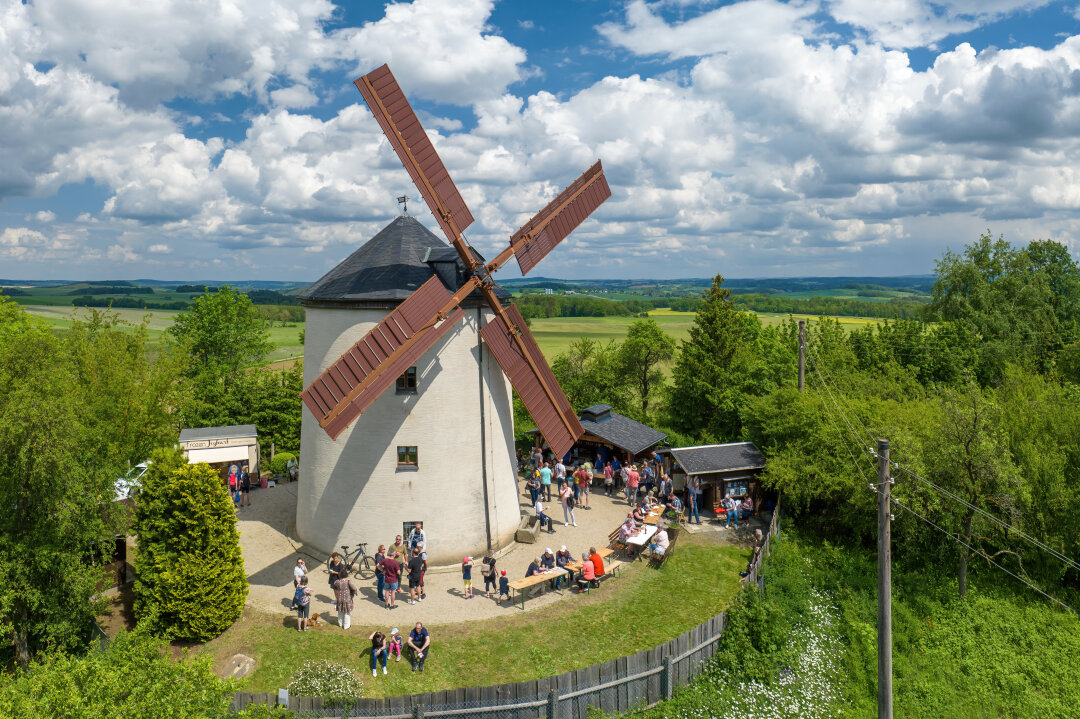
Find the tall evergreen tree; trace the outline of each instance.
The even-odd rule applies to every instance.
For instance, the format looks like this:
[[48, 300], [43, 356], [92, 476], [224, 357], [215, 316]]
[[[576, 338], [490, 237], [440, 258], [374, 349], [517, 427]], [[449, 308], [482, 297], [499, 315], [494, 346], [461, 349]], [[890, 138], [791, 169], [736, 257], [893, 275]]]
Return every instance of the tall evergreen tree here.
[[152, 468], [143, 478], [143, 493], [137, 506], [136, 527], [139, 538], [139, 552], [136, 559], [135, 612], [140, 624], [146, 622], [149, 629], [171, 639], [205, 641], [219, 635], [239, 617], [244, 605], [248, 587], [239, 541], [235, 513], [223, 484], [215, 471], [206, 464], [188, 464], [177, 450], [162, 450], [156, 455]]

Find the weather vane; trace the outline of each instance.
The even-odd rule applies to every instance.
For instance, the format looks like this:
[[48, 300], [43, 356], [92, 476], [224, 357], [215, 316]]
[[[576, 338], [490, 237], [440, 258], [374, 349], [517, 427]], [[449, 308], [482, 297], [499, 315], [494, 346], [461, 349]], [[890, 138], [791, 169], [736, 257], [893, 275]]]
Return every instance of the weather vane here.
[[402, 205], [402, 210], [403, 214], [407, 214], [407, 206], [408, 196], [399, 196], [397, 199], [398, 204]]

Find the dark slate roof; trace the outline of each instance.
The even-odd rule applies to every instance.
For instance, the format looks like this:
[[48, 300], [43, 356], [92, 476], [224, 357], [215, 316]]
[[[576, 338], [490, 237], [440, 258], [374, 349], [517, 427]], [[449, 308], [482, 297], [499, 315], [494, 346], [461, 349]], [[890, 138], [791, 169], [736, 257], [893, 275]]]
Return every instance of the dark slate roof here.
[[[307, 301], [330, 302], [403, 301], [435, 274], [434, 268], [425, 261], [431, 251], [432, 256], [448, 261], [456, 259], [456, 251], [435, 235], [412, 216], [403, 215], [396, 218], [372, 238], [303, 292], [300, 299]], [[500, 288], [496, 288], [496, 294], [504, 300], [511, 296]]]
[[582, 425], [586, 432], [628, 452], [633, 455], [642, 452], [665, 439], [666, 434], [634, 420], [612, 411], [610, 405], [602, 404], [585, 409], [579, 416]]
[[217, 427], [182, 429], [179, 436], [180, 443], [199, 440], [241, 438], [257, 436], [256, 425], [240, 425]]
[[765, 458], [757, 447], [750, 442], [676, 448], [670, 448], [670, 452], [688, 475], [744, 470], [757, 470], [765, 467]]

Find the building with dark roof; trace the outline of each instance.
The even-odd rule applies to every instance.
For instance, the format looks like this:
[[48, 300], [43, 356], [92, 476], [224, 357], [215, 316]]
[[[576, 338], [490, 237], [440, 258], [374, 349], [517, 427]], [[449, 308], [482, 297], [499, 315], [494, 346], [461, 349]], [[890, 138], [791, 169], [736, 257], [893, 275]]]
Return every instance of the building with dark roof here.
[[[489, 549], [499, 549], [512, 541], [521, 517], [513, 479], [515, 472], [512, 393], [510, 384], [479, 333], [488, 322], [500, 320], [476, 292], [463, 302], [464, 316], [450, 328], [334, 440], [322, 428], [306, 405], [302, 411], [300, 467], [302, 480], [298, 489], [296, 527], [302, 541], [326, 553], [366, 537], [394, 536], [402, 531], [402, 522], [422, 521], [429, 538], [428, 557], [433, 564], [449, 563], [467, 555], [481, 556]], [[304, 383], [305, 387], [424, 283], [436, 276], [453, 293], [469, 278], [454, 249], [410, 215], [399, 216], [303, 292], [302, 302], [306, 309]], [[495, 292], [506, 302], [510, 295], [498, 287]]]
[[676, 488], [683, 488], [691, 478], [697, 478], [701, 483], [702, 492], [700, 509], [703, 513], [708, 512], [726, 496], [740, 498], [751, 497], [756, 509], [762, 502], [759, 476], [765, 467], [765, 457], [752, 441], [664, 449], [657, 452], [665, 456], [665, 465], [669, 470]]
[[[392, 307], [405, 300], [426, 281], [437, 274], [450, 292], [460, 289], [469, 276], [455, 249], [439, 238], [413, 217], [402, 214], [299, 295], [304, 306], [319, 306]], [[481, 295], [476, 291], [463, 303], [463, 307], [478, 306]], [[509, 302], [510, 294], [496, 285], [496, 294], [505, 302]], [[474, 256], [483, 262], [483, 257], [473, 250]]]
[[[604, 462], [609, 461], [616, 452], [622, 461], [633, 461], [640, 456], [651, 452], [655, 447], [666, 439], [667, 434], [613, 411], [609, 404], [597, 404], [582, 411], [578, 416], [585, 433], [571, 452], [571, 456], [583, 460], [594, 461], [598, 453]], [[528, 433], [539, 437], [537, 430], [532, 430]]]

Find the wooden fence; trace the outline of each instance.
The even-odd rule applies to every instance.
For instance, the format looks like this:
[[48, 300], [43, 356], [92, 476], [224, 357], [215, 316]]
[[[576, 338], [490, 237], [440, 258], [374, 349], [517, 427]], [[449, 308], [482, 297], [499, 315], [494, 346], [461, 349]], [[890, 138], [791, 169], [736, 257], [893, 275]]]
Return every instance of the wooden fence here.
[[[582, 669], [539, 680], [377, 699], [359, 699], [344, 706], [331, 706], [321, 698], [289, 697], [288, 708], [303, 716], [322, 717], [378, 717], [382, 719], [413, 719], [419, 717], [477, 717], [483, 719], [586, 719], [589, 706], [611, 713], [621, 713], [669, 699], [675, 687], [686, 685], [701, 673], [709, 659], [714, 656], [726, 625], [726, 613], [721, 613], [663, 645]], [[750, 570], [747, 582], [761, 583], [760, 570], [778, 528], [779, 505], [773, 513], [762, 549]], [[277, 705], [277, 695], [239, 692], [234, 696], [233, 707], [239, 709], [251, 704]]]

